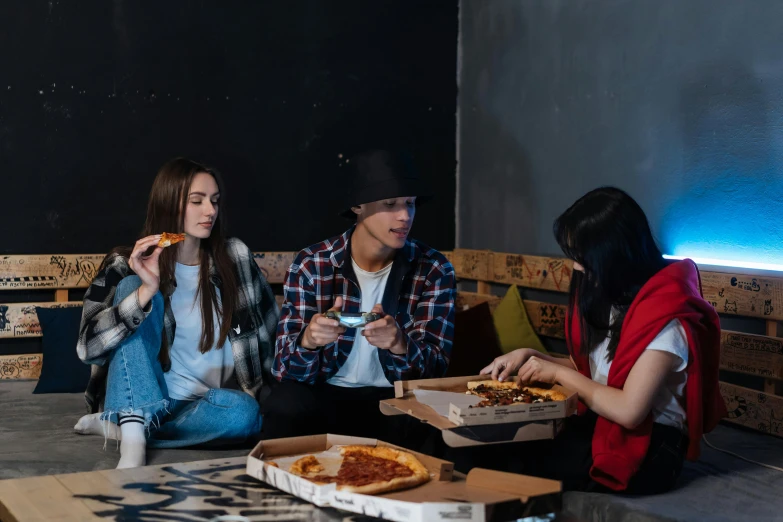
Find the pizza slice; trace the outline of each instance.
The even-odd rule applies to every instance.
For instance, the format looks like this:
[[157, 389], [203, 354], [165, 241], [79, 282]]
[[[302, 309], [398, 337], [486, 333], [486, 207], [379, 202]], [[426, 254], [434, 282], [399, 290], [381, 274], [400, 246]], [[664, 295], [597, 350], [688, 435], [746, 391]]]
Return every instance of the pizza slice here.
[[186, 238], [184, 233], [171, 233], [163, 232], [157, 246], [163, 247], [167, 247], [182, 241]]
[[340, 490], [363, 494], [377, 494], [411, 488], [425, 483], [430, 480], [429, 471], [415, 456], [407, 452], [387, 447], [378, 447], [358, 445], [344, 446], [341, 450], [344, 460], [339, 473], [343, 475], [346, 482]]
[[363, 494], [377, 494], [414, 487], [427, 482], [431, 478], [427, 469], [414, 455], [407, 452], [386, 447], [377, 447], [361, 445], [350, 445], [341, 447], [342, 462], [336, 476], [320, 474], [324, 468], [314, 455], [308, 455], [300, 458], [291, 465], [290, 472], [301, 477], [320, 485], [335, 483], [338, 490]]

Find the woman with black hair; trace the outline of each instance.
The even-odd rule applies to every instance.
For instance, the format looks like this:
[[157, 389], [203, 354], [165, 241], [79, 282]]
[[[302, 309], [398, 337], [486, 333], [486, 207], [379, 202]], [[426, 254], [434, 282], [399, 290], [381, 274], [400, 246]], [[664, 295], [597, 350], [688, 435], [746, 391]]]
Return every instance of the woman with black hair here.
[[502, 381], [518, 373], [520, 382], [558, 383], [578, 393], [581, 411], [545, 451], [538, 451], [522, 465], [527, 473], [562, 480], [565, 489], [594, 491], [609, 490], [639, 494], [663, 492], [674, 486], [685, 458], [698, 459], [701, 434], [710, 431], [726, 411], [718, 386], [720, 324], [716, 311], [702, 298], [699, 271], [693, 261], [666, 262], [653, 238], [645, 213], [627, 193], [615, 188], [599, 188], [583, 196], [554, 222], [554, 233], [563, 251], [574, 263], [566, 325], [566, 340], [571, 359], [554, 358], [524, 347], [494, 360], [482, 372]]

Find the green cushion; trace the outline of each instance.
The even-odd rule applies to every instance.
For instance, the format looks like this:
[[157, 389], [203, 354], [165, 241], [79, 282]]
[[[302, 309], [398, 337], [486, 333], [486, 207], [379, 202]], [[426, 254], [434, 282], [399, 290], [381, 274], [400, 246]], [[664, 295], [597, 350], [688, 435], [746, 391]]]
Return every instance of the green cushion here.
[[516, 285], [512, 285], [493, 313], [493, 318], [500, 342], [501, 350], [505, 353], [521, 348], [532, 348], [543, 353], [547, 352], [529, 321], [527, 313]]

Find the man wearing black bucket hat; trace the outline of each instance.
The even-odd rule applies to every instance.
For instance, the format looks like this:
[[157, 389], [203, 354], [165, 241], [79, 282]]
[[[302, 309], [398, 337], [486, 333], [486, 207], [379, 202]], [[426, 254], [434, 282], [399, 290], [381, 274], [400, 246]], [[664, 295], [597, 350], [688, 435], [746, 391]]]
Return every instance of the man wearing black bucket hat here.
[[350, 201], [340, 214], [356, 222], [343, 234], [300, 251], [288, 271], [284, 290], [285, 300], [278, 328], [273, 374], [280, 382], [264, 402], [263, 438], [274, 438], [327, 432], [389, 439], [390, 424], [380, 411], [378, 401], [393, 397], [393, 381], [442, 377], [448, 366], [454, 328], [455, 277], [453, 267], [440, 252], [408, 237], [418, 205], [430, 197], [408, 156], [375, 149], [350, 159], [354, 179]]

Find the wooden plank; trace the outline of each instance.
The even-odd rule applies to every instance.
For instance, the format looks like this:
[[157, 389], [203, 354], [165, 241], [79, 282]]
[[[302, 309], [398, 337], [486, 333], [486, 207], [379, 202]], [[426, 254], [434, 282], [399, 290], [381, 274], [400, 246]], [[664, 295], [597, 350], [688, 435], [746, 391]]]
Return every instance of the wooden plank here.
[[[456, 249], [453, 253], [453, 262], [458, 278], [471, 280], [518, 285], [523, 287], [568, 292], [573, 263], [565, 258], [554, 258], [464, 249]], [[716, 309], [719, 313], [783, 321], [783, 278], [755, 277], [747, 275], [719, 272], [701, 271], [704, 296]]]
[[0, 355], [0, 380], [17, 379], [39, 379], [41, 370], [43, 357], [42, 354], [25, 354], [21, 355]]
[[452, 262], [458, 279], [466, 279], [484, 281], [491, 281], [491, 276], [489, 272], [491, 252], [474, 250], [458, 249], [453, 251]]
[[285, 282], [286, 273], [297, 253], [295, 252], [255, 252], [254, 257], [255, 261], [270, 284], [280, 284]]
[[778, 321], [768, 320], [766, 323], [766, 335], [772, 337], [778, 337], [778, 325], [779, 325]]
[[565, 318], [567, 309], [567, 305], [554, 304], [543, 302], [524, 300], [523, 302], [532, 326], [536, 330], [536, 334], [561, 339], [565, 339]]
[[460, 292], [457, 293], [455, 304], [457, 311], [463, 311], [473, 307], [484, 302], [488, 302], [491, 313], [495, 310], [502, 299], [501, 297], [490, 295], [471, 292]]
[[74, 497], [55, 476], [42, 476], [20, 479], [0, 481], [0, 513], [4, 513], [2, 520], [18, 522], [36, 522], [72, 520], [95, 520], [99, 518], [79, 499]]
[[710, 302], [719, 313], [733, 315], [762, 318], [769, 320], [783, 320], [783, 278], [765, 278], [736, 274], [702, 271], [701, 275], [704, 298]]
[[533, 256], [526, 256], [515, 254], [494, 254], [493, 281], [508, 284], [514, 284], [518, 286], [563, 292], [568, 292], [574, 263], [568, 259]]
[[573, 264], [570, 260], [563, 258], [554, 258], [462, 249], [456, 249], [454, 253], [454, 266], [458, 278], [488, 282], [519, 285], [518, 286], [563, 292], [568, 292]]
[[[64, 255], [29, 255], [0, 256], [0, 290], [13, 290], [49, 288], [58, 289], [87, 288], [106, 254], [64, 254]], [[285, 274], [296, 254], [295, 252], [260, 252], [254, 254], [255, 261], [266, 275], [270, 283], [284, 283]]]
[[728, 410], [727, 421], [757, 430], [761, 432], [783, 437], [783, 398], [772, 395], [756, 390], [741, 387], [727, 383], [721, 382], [720, 389]]
[[729, 371], [753, 375], [770, 379], [783, 380], [783, 339], [765, 336], [747, 334], [739, 332], [727, 331], [721, 331], [721, 353], [720, 368]]
[[69, 298], [69, 290], [67, 289], [57, 289], [59, 290], [55, 290], [55, 302], [68, 302]]
[[22, 255], [0, 256], [0, 290], [23, 290], [47, 288], [83, 288], [87, 287], [95, 275], [105, 255], [83, 255], [67, 254], [65, 255]]
[[41, 329], [36, 312], [36, 307], [56, 308], [60, 308], [82, 306], [82, 302], [78, 301], [71, 302], [17, 303], [0, 304], [0, 339], [7, 338], [29, 338], [42, 336]]
[[478, 281], [477, 286], [477, 293], [486, 295], [487, 294], [491, 294], [491, 284], [483, 281]]
[[[779, 395], [783, 394], [783, 386], [780, 382], [776, 382], [774, 379], [766, 378], [764, 385], [764, 389], [766, 393], [775, 394]], [[779, 324], [778, 321], [768, 320], [766, 323], [766, 330], [767, 336], [773, 337], [777, 337]]]
[[254, 520], [341, 520], [343, 515], [320, 510], [316, 506], [274, 489], [260, 481], [249, 480], [246, 474], [247, 457], [213, 459], [197, 462], [168, 464], [118, 470], [108, 470], [0, 481], [0, 517], [11, 522], [46, 521], [75, 522], [95, 520], [173, 520], [180, 521], [224, 519], [244, 519], [243, 515]]

